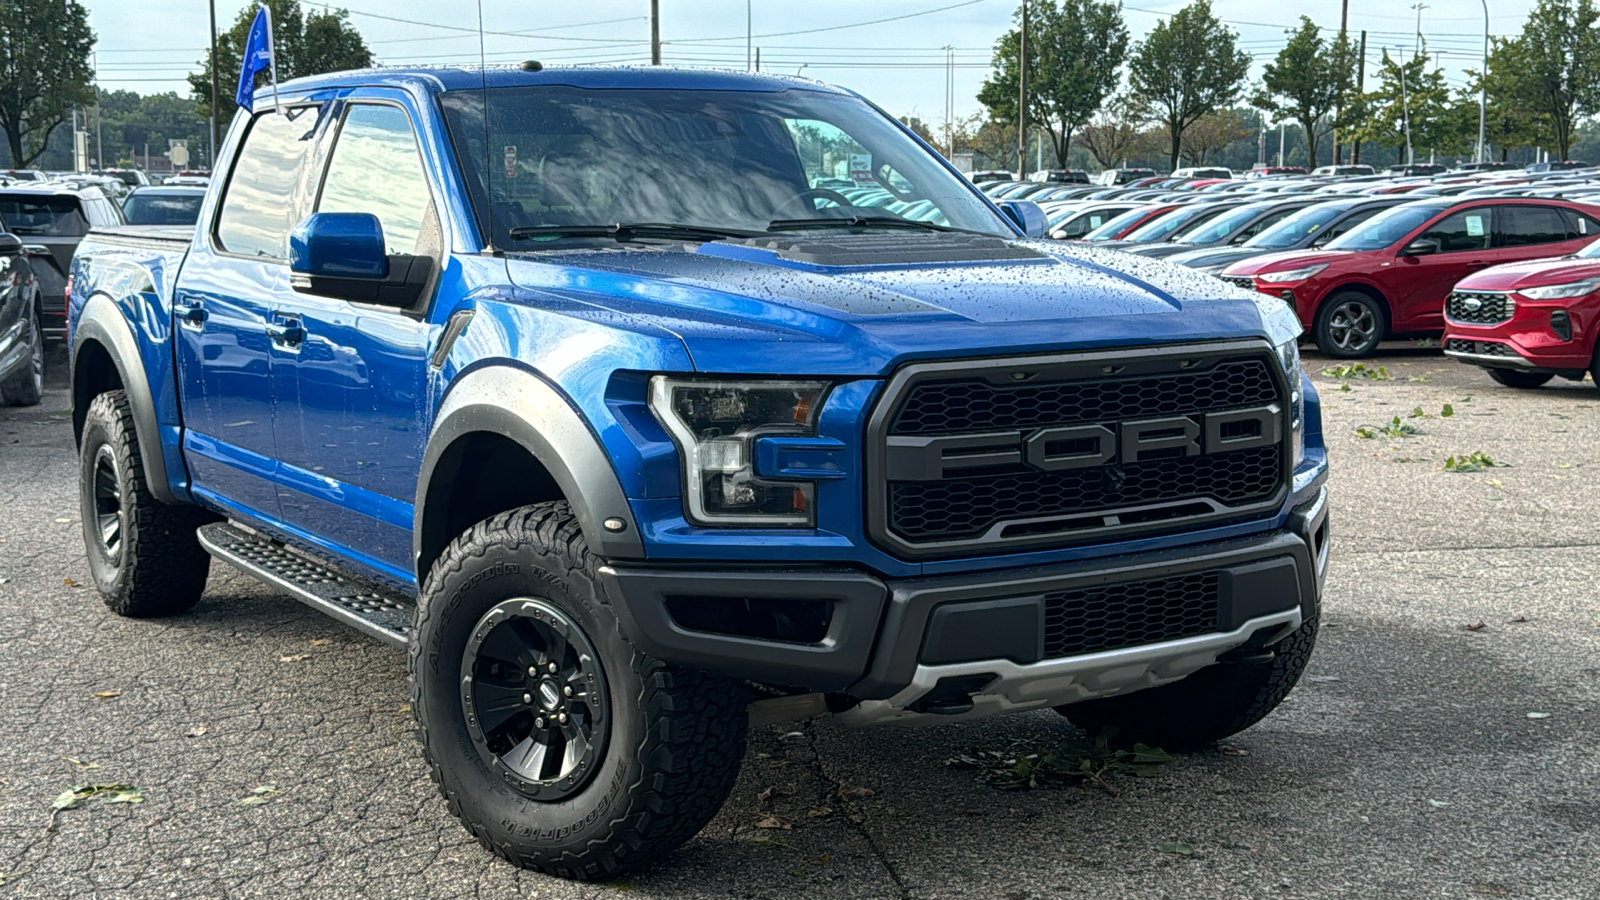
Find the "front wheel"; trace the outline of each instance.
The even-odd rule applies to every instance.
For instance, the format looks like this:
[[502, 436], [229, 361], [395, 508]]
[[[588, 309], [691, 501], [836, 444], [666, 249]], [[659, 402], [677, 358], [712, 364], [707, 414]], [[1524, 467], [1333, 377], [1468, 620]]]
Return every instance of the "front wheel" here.
[[1540, 387], [1553, 379], [1553, 373], [1526, 372], [1508, 369], [1494, 368], [1486, 368], [1491, 379], [1504, 386], [1521, 389], [1532, 389]]
[[1334, 295], [1321, 305], [1313, 323], [1313, 336], [1320, 350], [1328, 356], [1343, 359], [1365, 358], [1375, 352], [1386, 331], [1386, 317], [1382, 304], [1366, 294], [1354, 291], [1346, 291]]
[[647, 864], [691, 838], [715, 815], [736, 781], [747, 737], [746, 692], [736, 681], [664, 664], [641, 653], [623, 633], [597, 576], [599, 563], [590, 553], [567, 503], [540, 503], [485, 520], [452, 542], [433, 569], [422, 592], [409, 653], [411, 694], [425, 756], [450, 810], [490, 852], [516, 865], [582, 881], [611, 878]]
[[1194, 750], [1249, 728], [1275, 709], [1297, 682], [1310, 657], [1318, 631], [1318, 616], [1314, 614], [1303, 622], [1301, 627], [1269, 648], [1274, 651], [1272, 660], [1227, 662], [1211, 665], [1177, 682], [1124, 695], [1058, 707], [1057, 711], [1076, 725], [1093, 734], [1109, 726], [1116, 727], [1118, 740], [1137, 742], [1174, 751]]

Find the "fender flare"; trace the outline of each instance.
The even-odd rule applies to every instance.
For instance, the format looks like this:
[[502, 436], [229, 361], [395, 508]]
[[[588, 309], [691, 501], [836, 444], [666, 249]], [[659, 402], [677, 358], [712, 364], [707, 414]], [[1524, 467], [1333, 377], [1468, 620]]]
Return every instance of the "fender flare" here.
[[[182, 503], [171, 490], [153, 396], [136, 337], [119, 307], [107, 294], [97, 292], [85, 302], [72, 331], [70, 382], [76, 395], [82, 346], [90, 340], [100, 343], [111, 358], [129, 402], [134, 419], [135, 433], [143, 463], [146, 483], [152, 495], [164, 503]], [[75, 442], [81, 439], [81, 429], [75, 429]]]
[[[476, 432], [496, 433], [514, 440], [548, 470], [576, 515], [589, 548], [603, 558], [644, 559], [645, 553], [636, 521], [611, 461], [596, 435], [563, 394], [537, 375], [509, 365], [478, 368], [455, 380], [437, 414], [423, 456], [414, 509], [413, 547], [415, 564], [421, 565], [424, 533], [437, 522], [430, 518], [426, 503], [438, 463], [448, 448], [458, 439]], [[624, 527], [615, 533], [601, 524], [608, 519], [621, 519]], [[427, 573], [417, 572], [419, 584]]]

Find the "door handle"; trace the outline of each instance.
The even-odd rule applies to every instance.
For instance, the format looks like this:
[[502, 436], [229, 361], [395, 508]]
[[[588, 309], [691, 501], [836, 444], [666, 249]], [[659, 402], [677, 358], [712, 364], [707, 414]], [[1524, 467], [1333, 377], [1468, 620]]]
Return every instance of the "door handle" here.
[[207, 315], [201, 303], [197, 301], [188, 305], [175, 305], [172, 312], [181, 325], [193, 328], [200, 328], [203, 324]]
[[266, 330], [273, 342], [289, 347], [297, 347], [304, 342], [306, 333], [297, 318], [291, 317], [267, 324]]

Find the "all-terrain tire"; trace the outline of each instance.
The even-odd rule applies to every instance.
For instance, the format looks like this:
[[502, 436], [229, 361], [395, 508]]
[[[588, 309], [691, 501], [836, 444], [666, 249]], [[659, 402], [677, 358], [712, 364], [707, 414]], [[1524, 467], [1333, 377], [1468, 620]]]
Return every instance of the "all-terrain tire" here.
[[1502, 385], [1519, 389], [1532, 389], [1539, 388], [1553, 379], [1554, 375], [1550, 373], [1526, 372], [1511, 369], [1493, 368], [1485, 368], [1491, 379]]
[[43, 397], [44, 339], [37, 312], [32, 312], [28, 318], [26, 332], [30, 351], [28, 363], [0, 384], [0, 398], [6, 405], [19, 406], [33, 406], [39, 404]]
[[1272, 646], [1273, 658], [1267, 662], [1233, 662], [1211, 665], [1180, 681], [1134, 693], [1058, 707], [1057, 711], [1093, 735], [1110, 725], [1117, 728], [1116, 740], [1142, 743], [1177, 752], [1200, 748], [1249, 728], [1275, 709], [1297, 682], [1310, 657], [1318, 631], [1318, 618], [1316, 614], [1303, 621], [1301, 627]]
[[[748, 692], [740, 682], [663, 663], [640, 652], [623, 631], [598, 578], [599, 562], [590, 552], [567, 502], [534, 504], [481, 522], [452, 542], [429, 573], [418, 601], [416, 625], [409, 646], [410, 692], [424, 756], [450, 810], [488, 851], [514, 865], [579, 880], [603, 880], [635, 870], [671, 851], [701, 830], [719, 810], [736, 781], [746, 744]], [[475, 743], [463, 701], [462, 662], [475, 628], [491, 609], [520, 598], [534, 598], [558, 610], [581, 628], [600, 658], [609, 697], [610, 722], [605, 749], [582, 788], [554, 800], [536, 800], [512, 788]]]
[[[214, 517], [197, 507], [162, 503], [149, 492], [131, 409], [123, 390], [102, 393], [91, 401], [84, 424], [80, 450], [80, 511], [90, 573], [106, 605], [118, 615], [139, 618], [170, 616], [188, 611], [201, 598], [209, 572], [210, 557], [197, 541], [196, 530]], [[113, 499], [97, 487], [114, 489], [115, 515], [107, 515]], [[115, 545], [107, 541], [105, 528], [116, 528]]]

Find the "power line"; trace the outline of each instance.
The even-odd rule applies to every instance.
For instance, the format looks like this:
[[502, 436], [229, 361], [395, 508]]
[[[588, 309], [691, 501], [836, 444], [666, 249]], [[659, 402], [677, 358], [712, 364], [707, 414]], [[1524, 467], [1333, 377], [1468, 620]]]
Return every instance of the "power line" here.
[[[927, 10], [879, 19], [834, 26], [772, 33], [752, 36], [756, 38], [787, 36], [835, 31], [905, 20], [978, 4], [987, 0], [966, 0], [959, 3]], [[737, 35], [728, 37], [684, 39], [665, 43], [685, 44], [696, 43], [704, 43], [747, 39], [750, 35]]]

